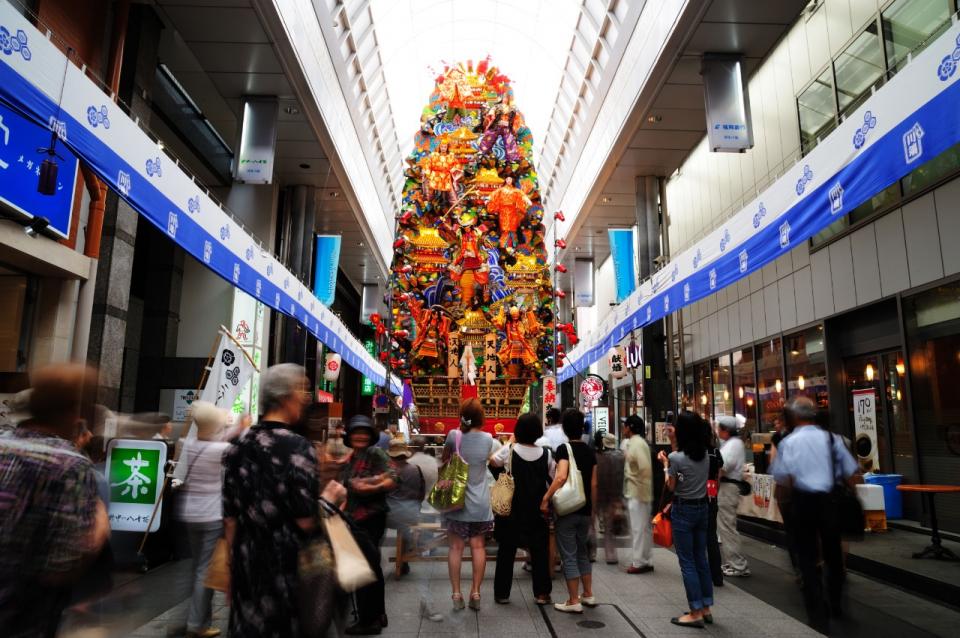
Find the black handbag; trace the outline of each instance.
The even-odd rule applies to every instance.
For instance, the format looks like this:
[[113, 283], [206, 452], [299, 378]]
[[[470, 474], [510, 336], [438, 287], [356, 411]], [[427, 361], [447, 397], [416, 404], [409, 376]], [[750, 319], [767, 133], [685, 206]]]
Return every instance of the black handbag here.
[[848, 540], [862, 540], [866, 524], [863, 508], [854, 490], [842, 477], [837, 478], [834, 454], [834, 435], [828, 433], [830, 437], [828, 444], [831, 462], [831, 470], [834, 481], [834, 485], [830, 493], [830, 504], [836, 528], [842, 537]]

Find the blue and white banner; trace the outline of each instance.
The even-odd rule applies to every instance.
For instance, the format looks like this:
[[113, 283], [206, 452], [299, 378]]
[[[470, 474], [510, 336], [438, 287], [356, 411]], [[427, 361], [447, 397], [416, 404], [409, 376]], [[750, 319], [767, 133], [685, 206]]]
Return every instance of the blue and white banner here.
[[314, 293], [319, 300], [328, 307], [332, 305], [335, 299], [337, 275], [341, 245], [341, 235], [315, 235], [315, 242], [316, 247], [315, 258]]
[[616, 289], [616, 302], [620, 303], [635, 291], [637, 282], [634, 251], [634, 229], [608, 229], [610, 247], [615, 277]]
[[613, 311], [570, 352], [559, 376], [562, 382], [583, 371], [633, 330], [659, 319], [740, 280], [799, 245], [911, 171], [960, 142], [960, 72], [960, 26], [955, 23], [891, 79], [806, 156], [752, 202], [713, 231], [710, 235], [674, 258]]
[[[275, 310], [295, 318], [328, 347], [342, 355], [344, 362], [381, 385], [387, 384], [386, 371], [325, 305], [227, 214], [169, 157], [91, 80], [7, 2], [0, 2], [0, 101], [28, 119], [57, 131], [63, 144], [143, 216], [214, 272]], [[402, 390], [398, 379], [391, 378], [388, 383], [395, 392]]]

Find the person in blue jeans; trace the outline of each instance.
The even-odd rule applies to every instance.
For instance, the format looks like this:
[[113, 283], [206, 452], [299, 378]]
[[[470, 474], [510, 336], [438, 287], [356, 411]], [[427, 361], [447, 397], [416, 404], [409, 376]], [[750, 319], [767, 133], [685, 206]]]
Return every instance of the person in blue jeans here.
[[675, 428], [675, 451], [668, 455], [662, 450], [657, 457], [664, 466], [666, 487], [674, 492], [671, 514], [674, 544], [689, 605], [689, 611], [681, 616], [672, 618], [671, 622], [678, 626], [704, 628], [704, 623], [712, 624], [713, 587], [707, 552], [707, 538], [709, 522], [709, 503], [707, 495], [709, 464], [703, 432], [705, 426], [702, 418], [694, 413], [685, 411], [678, 416]]

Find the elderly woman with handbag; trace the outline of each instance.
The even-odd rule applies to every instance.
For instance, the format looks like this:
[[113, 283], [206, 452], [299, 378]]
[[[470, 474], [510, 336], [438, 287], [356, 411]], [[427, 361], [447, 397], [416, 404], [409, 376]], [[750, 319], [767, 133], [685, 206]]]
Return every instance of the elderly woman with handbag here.
[[[498, 543], [494, 588], [495, 603], [509, 604], [516, 552], [519, 547], [528, 548], [531, 562], [533, 591], [536, 603], [540, 605], [550, 604], [552, 587], [549, 558], [549, 529], [547, 521], [538, 508], [555, 472], [556, 464], [549, 450], [535, 444], [543, 432], [540, 420], [534, 413], [524, 413], [517, 419], [513, 442], [500, 448], [490, 459], [491, 466], [504, 467], [508, 481], [501, 477], [493, 490], [493, 506], [496, 517], [495, 537]], [[504, 486], [512, 484], [512, 489]]]
[[[494, 524], [490, 501], [488, 461], [493, 449], [493, 440], [491, 435], [482, 431], [484, 412], [480, 401], [474, 398], [465, 400], [460, 407], [461, 429], [450, 432], [445, 443], [441, 476], [431, 495], [430, 504], [439, 505], [438, 494], [457, 493], [447, 505], [438, 509], [445, 510], [444, 518], [449, 542], [448, 568], [452, 591], [453, 608], [461, 611], [465, 606], [461, 588], [461, 570], [464, 547], [469, 541], [473, 569], [469, 605], [472, 610], [480, 610], [480, 589], [486, 566], [485, 536], [493, 531]], [[445, 470], [451, 467], [466, 468], [465, 477], [461, 475], [451, 482]]]
[[[556, 537], [568, 590], [567, 601], [553, 605], [558, 611], [570, 613], [582, 613], [584, 605], [591, 607], [597, 604], [592, 589], [592, 572], [588, 548], [588, 541], [593, 504], [597, 497], [597, 465], [596, 456], [591, 446], [583, 441], [584, 415], [576, 409], [567, 409], [562, 418], [563, 431], [570, 441], [558, 447], [556, 454], [557, 468], [554, 480], [541, 501], [540, 509], [545, 515], [550, 511], [551, 502], [557, 514]], [[583, 592], [581, 597], [580, 591], [581, 581]]]
[[187, 468], [183, 484], [179, 492], [176, 510], [176, 518], [185, 524], [192, 557], [192, 592], [187, 621], [187, 637], [209, 638], [220, 634], [220, 630], [210, 626], [213, 590], [205, 586], [204, 581], [217, 542], [223, 534], [223, 524], [221, 502], [222, 483], [221, 478], [222, 458], [230, 443], [221, 440], [227, 421], [227, 412], [205, 401], [195, 401], [192, 405], [191, 416], [197, 427], [197, 439], [184, 442], [180, 460]]

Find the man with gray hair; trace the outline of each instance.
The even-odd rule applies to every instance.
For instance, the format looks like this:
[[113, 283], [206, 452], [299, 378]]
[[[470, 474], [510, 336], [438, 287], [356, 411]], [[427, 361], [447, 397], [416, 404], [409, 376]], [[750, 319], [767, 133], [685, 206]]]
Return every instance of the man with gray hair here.
[[724, 560], [721, 568], [724, 576], [733, 577], [743, 577], [751, 574], [747, 560], [740, 552], [740, 537], [737, 527], [737, 512], [743, 483], [742, 472], [745, 461], [745, 449], [743, 441], [739, 434], [740, 424], [736, 416], [722, 416], [717, 421], [717, 436], [722, 441], [720, 452], [723, 460], [718, 495], [718, 531], [721, 543], [721, 552]]
[[[816, 426], [817, 408], [807, 397], [799, 397], [790, 401], [785, 409], [786, 422], [793, 432], [783, 440], [773, 466], [773, 476], [779, 486], [790, 493], [791, 520], [799, 560], [804, 598], [811, 626], [825, 633], [828, 628], [829, 614], [840, 617], [842, 587], [845, 576], [843, 562], [840, 531], [837, 524], [836, 507], [830, 495], [837, 482], [843, 480], [851, 482], [857, 470], [857, 463], [844, 445], [842, 438]], [[817, 565], [821, 553], [826, 567], [827, 595], [825, 601], [823, 584]]]

